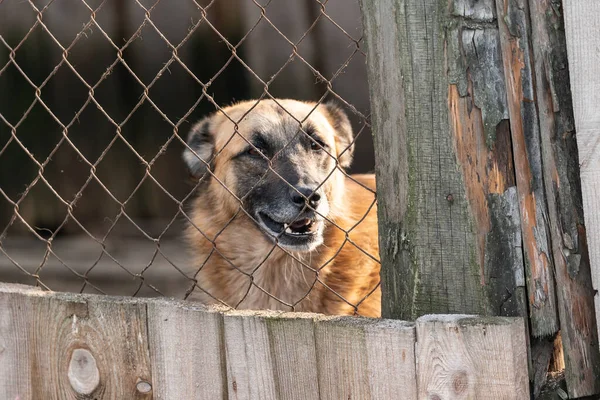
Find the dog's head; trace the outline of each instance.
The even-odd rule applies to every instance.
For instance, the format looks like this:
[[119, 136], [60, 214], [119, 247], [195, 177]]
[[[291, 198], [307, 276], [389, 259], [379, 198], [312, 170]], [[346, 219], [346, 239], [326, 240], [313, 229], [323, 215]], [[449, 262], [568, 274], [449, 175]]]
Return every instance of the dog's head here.
[[184, 158], [192, 175], [205, 181], [198, 189], [212, 197], [211, 201], [206, 203], [206, 207], [218, 207], [228, 215], [232, 216], [239, 212], [240, 205], [256, 222], [264, 234], [284, 248], [294, 251], [311, 251], [322, 243], [325, 220], [334, 217], [344, 196], [344, 178], [342, 170], [351, 163], [353, 147], [351, 125], [345, 113], [334, 104], [323, 104], [319, 105], [291, 100], [265, 100], [258, 102], [243, 102], [224, 109], [202, 120], [193, 127], [187, 142], [189, 147], [184, 152]]

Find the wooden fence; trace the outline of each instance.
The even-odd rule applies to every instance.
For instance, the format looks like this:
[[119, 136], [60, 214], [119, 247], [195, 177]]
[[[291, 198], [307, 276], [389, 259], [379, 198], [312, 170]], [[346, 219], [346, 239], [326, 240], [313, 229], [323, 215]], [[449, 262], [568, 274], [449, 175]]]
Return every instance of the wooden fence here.
[[[183, 302], [48, 293], [25, 287], [0, 286], [0, 399], [74, 398], [299, 398], [388, 398], [441, 400], [449, 398], [528, 399], [530, 378], [536, 396], [545, 383], [552, 360], [564, 361], [566, 388], [570, 398], [600, 394], [600, 354], [598, 350], [598, 296], [591, 282], [591, 272], [600, 283], [600, 212], [597, 192], [600, 182], [600, 64], [598, 60], [599, 2], [516, 0], [422, 0], [361, 0], [368, 64], [377, 169], [382, 276], [383, 317], [416, 320], [415, 324], [393, 320], [373, 320], [294, 314], [209, 309]], [[462, 313], [488, 315], [484, 319], [464, 316], [425, 315], [433, 313]]]
[[600, 71], [598, 53], [600, 6], [598, 1], [481, 0], [422, 0], [361, 0], [367, 56], [377, 177], [383, 317], [412, 320], [429, 313], [462, 313], [499, 316], [521, 316], [528, 319], [532, 367], [533, 393], [536, 398], [552, 373], [562, 369], [569, 398], [600, 395], [600, 357], [594, 300], [599, 298], [592, 284], [591, 271], [600, 271], [600, 235], [598, 191], [600, 184]]
[[529, 399], [525, 329], [523, 319], [497, 317], [481, 319], [463, 315], [443, 316], [425, 316], [412, 323], [394, 320], [323, 316], [314, 314], [241, 311], [206, 308], [196, 304], [164, 299], [145, 299], [46, 292], [30, 286], [0, 284], [0, 398], [5, 399], [190, 399], [438, 399], [463, 398], [476, 399]]

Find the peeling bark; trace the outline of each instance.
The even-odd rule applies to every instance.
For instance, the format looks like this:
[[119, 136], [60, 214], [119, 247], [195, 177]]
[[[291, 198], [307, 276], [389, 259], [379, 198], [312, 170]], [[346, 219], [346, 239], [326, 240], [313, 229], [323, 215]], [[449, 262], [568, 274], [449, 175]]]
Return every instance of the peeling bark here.
[[540, 136], [534, 90], [534, 79], [531, 68], [531, 51], [527, 29], [528, 5], [522, 0], [498, 0], [496, 4], [497, 8], [507, 94], [517, 183], [521, 213], [521, 221], [526, 269], [532, 335], [536, 337], [553, 335], [558, 329], [555, 288], [553, 273], [552, 257], [548, 234], [549, 227], [547, 221], [548, 213], [543, 182]]

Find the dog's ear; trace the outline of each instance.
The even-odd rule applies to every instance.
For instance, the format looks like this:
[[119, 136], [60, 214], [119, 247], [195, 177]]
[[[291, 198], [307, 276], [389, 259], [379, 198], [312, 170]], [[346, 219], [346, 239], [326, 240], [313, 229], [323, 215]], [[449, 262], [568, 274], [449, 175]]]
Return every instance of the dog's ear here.
[[183, 153], [183, 158], [188, 167], [190, 174], [196, 178], [200, 178], [207, 171], [215, 150], [214, 138], [210, 131], [211, 123], [211, 117], [206, 117], [193, 126], [188, 136], [187, 143], [190, 148], [186, 147]]
[[336, 151], [339, 163], [341, 167], [346, 168], [351, 165], [354, 151], [353, 133], [351, 124], [346, 114], [339, 105], [333, 102], [328, 102], [321, 105], [325, 111], [325, 115], [336, 133], [335, 139], [336, 145]]

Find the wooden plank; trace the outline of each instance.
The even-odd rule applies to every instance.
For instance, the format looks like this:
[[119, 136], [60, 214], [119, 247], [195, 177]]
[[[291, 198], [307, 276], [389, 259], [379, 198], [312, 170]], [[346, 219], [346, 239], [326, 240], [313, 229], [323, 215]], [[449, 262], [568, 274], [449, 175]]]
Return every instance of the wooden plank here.
[[315, 328], [315, 335], [317, 350], [317, 358], [319, 377], [320, 398], [327, 400], [355, 398], [360, 399], [372, 398], [368, 377], [368, 364], [365, 335], [361, 325], [361, 320], [348, 320], [344, 319], [338, 320], [334, 319], [330, 321], [319, 321]]
[[[407, 128], [405, 118], [405, 102], [402, 76], [404, 71], [401, 61], [402, 54], [399, 39], [406, 32], [400, 32], [404, 27], [397, 26], [395, 15], [402, 10], [396, 8], [396, 2], [392, 0], [383, 0], [379, 2], [361, 1], [361, 11], [367, 48], [368, 75], [372, 115], [372, 128], [375, 148], [378, 200], [378, 210], [380, 245], [382, 292], [382, 317], [400, 318], [407, 314], [397, 310], [411, 299], [403, 294], [415, 284], [416, 277], [410, 268], [393, 268], [394, 264], [409, 265], [410, 255], [408, 251], [402, 251], [402, 238], [403, 227], [401, 223], [408, 207], [408, 163]], [[406, 282], [405, 287], [395, 288], [395, 282]]]
[[26, 334], [31, 318], [31, 305], [25, 300], [27, 294], [42, 295], [41, 291], [37, 288], [29, 286], [0, 283], [0, 399], [28, 399], [32, 397], [30, 382], [31, 378], [29, 351], [30, 343]]
[[30, 309], [30, 319], [26, 328], [29, 356], [31, 398], [66, 399], [88, 397], [142, 399], [152, 399], [151, 375], [146, 328], [146, 308], [143, 302], [126, 298], [44, 293], [44, 295], [30, 296], [22, 300], [27, 302]]
[[268, 318], [274, 318], [279, 314], [273, 313], [241, 310], [227, 313], [224, 318], [225, 336], [225, 344], [227, 363], [227, 377], [230, 399], [278, 399], [276, 382], [273, 372], [275, 367], [271, 347], [271, 342], [269, 337]]
[[529, 388], [527, 368], [527, 355], [525, 325], [521, 318], [507, 318], [497, 317], [480, 319], [464, 315], [432, 315], [419, 318], [416, 323], [417, 343], [416, 357], [419, 398], [435, 400], [464, 399], [529, 399]]
[[[402, 392], [402, 398], [407, 400], [416, 399], [416, 385], [414, 355], [414, 325], [403, 321], [339, 318], [317, 320], [315, 327], [319, 379], [320, 399], [377, 399], [392, 398]], [[393, 375], [395, 379], [387, 379]]]
[[[415, 344], [416, 334], [414, 324], [396, 320], [378, 320], [364, 326], [368, 364], [368, 374], [371, 392], [373, 399], [385, 399], [394, 398], [398, 393], [402, 393], [403, 397], [408, 400], [417, 398], [415, 355]], [[390, 379], [387, 377], [395, 377]]]
[[412, 319], [427, 313], [468, 313], [490, 315], [525, 316], [527, 311], [518, 201], [515, 191], [515, 174], [509, 124], [503, 121], [508, 115], [500, 41], [493, 2], [451, 1], [448, 8], [440, 8], [438, 1], [388, 0], [375, 2], [361, 1], [366, 39], [373, 129], [377, 163], [378, 205], [382, 267], [382, 315], [389, 318]]
[[530, 0], [531, 33], [534, 61], [533, 65], [536, 83], [536, 99], [538, 104], [545, 190], [548, 207], [549, 232], [551, 240], [555, 274], [562, 343], [565, 365], [565, 376], [570, 397], [581, 397], [597, 394], [600, 390], [600, 354], [598, 350], [598, 336], [594, 305], [594, 292], [592, 284], [582, 205], [581, 184], [578, 172], [578, 156], [572, 105], [565, 33], [562, 15], [550, 3]]
[[214, 399], [227, 397], [227, 384], [225, 372], [225, 357], [223, 340], [222, 315], [199, 304], [160, 300], [153, 300], [148, 303], [148, 333], [150, 340], [150, 352], [153, 374], [152, 383], [156, 397], [160, 399]]
[[496, 8], [505, 78], [517, 187], [520, 208], [523, 249], [525, 260], [531, 324], [531, 334], [536, 337], [547, 336], [556, 333], [558, 329], [558, 323], [552, 255], [548, 233], [546, 195], [544, 187], [538, 118], [535, 100], [535, 80], [533, 75], [529, 32], [528, 11], [516, 0], [498, 0], [496, 4]]
[[314, 314], [296, 313], [282, 313], [280, 318], [271, 318], [267, 320], [270, 345], [274, 367], [273, 373], [275, 377], [278, 398], [284, 398], [293, 400], [312, 399], [319, 399], [318, 371], [314, 329]]
[[[598, 46], [598, 41], [600, 37], [600, 3], [596, 1], [588, 1], [564, 0], [564, 6], [565, 28], [575, 123], [577, 138], [582, 194], [593, 287], [597, 290], [600, 285], [600, 100], [600, 62]], [[596, 292], [595, 299], [596, 321], [600, 321], [600, 298]]]

